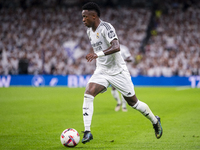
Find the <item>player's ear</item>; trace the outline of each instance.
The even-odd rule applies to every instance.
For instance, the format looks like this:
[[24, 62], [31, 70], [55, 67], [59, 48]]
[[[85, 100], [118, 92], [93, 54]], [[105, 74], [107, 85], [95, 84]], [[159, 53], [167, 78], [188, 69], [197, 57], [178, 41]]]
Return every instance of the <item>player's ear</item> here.
[[97, 13], [96, 12], [92, 12], [92, 17], [94, 20], [97, 16]]
[[94, 20], [96, 17], [94, 13], [93, 18]]

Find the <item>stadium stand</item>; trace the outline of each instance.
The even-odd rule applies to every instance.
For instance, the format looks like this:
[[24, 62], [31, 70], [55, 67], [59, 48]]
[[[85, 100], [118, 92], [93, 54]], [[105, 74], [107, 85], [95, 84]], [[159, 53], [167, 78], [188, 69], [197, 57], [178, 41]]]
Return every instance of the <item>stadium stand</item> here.
[[[48, 0], [41, 3], [36, 0], [32, 1], [28, 0], [18, 0], [12, 1], [0, 2], [0, 59], [0, 75], [15, 74], [59, 74], [63, 75], [70, 74], [92, 74], [95, 67], [95, 62], [91, 63], [90, 67], [86, 67], [85, 53], [92, 51], [89, 41], [86, 35], [86, 29], [82, 23], [82, 18], [80, 9], [81, 5], [85, 1], [69, 1], [72, 3], [67, 3], [61, 0], [57, 1], [53, 0]], [[125, 45], [130, 48], [131, 53], [134, 58], [134, 62], [128, 64], [129, 69], [132, 76], [142, 75], [155, 76], [171, 76], [175, 75], [182, 76], [200, 75], [200, 20], [200, 2], [196, 1], [189, 1], [185, 2], [173, 1], [168, 0], [162, 3], [152, 3], [153, 6], [139, 5], [141, 7], [132, 7], [138, 2], [133, 0], [134, 3], [129, 6], [116, 3], [110, 4], [102, 4], [102, 13], [101, 18], [105, 21], [112, 23], [115, 27], [121, 44]]]

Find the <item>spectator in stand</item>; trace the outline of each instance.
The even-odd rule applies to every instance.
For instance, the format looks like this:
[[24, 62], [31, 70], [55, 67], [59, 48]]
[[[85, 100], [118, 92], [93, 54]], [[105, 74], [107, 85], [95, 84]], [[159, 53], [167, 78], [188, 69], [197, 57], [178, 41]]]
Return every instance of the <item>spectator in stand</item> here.
[[[19, 74], [19, 67], [17, 62], [27, 53], [28, 65], [28, 74], [40, 74], [44, 73], [49, 74], [68, 74], [69, 72], [73, 74], [92, 74], [95, 67], [95, 63], [91, 64], [90, 68], [86, 67], [86, 63], [83, 55], [79, 55], [81, 52], [90, 50], [87, 37], [83, 35], [85, 30], [84, 26], [80, 26], [81, 22], [81, 18], [78, 6], [73, 6], [66, 9], [60, 5], [56, 6], [57, 2], [56, 1], [48, 0], [49, 1], [42, 2], [43, 6], [37, 7], [27, 3], [22, 7], [15, 2], [12, 4], [17, 5], [11, 9], [2, 7], [0, 10], [0, 20], [1, 24], [0, 29], [0, 51], [6, 54], [6, 59], [1, 57], [0, 66], [0, 74]], [[200, 65], [200, 31], [199, 27], [200, 21], [200, 10], [197, 8], [200, 6], [200, 2], [196, 0], [185, 8], [182, 2], [177, 2], [175, 6], [172, 1], [167, 0], [164, 5], [168, 7], [168, 13], [159, 16], [156, 29], [157, 35], [151, 37], [148, 44], [145, 48], [145, 52], [143, 55], [140, 51], [141, 44], [146, 35], [146, 30], [150, 19], [151, 13], [148, 9], [142, 8], [133, 8], [128, 6], [114, 7], [116, 8], [108, 7], [103, 8], [105, 21], [109, 20], [110, 24], [114, 24], [117, 31], [120, 42], [130, 48], [130, 52], [136, 63], [128, 65], [130, 72], [133, 76], [140, 75], [148, 75], [149, 70], [152, 70], [150, 74], [154, 76], [164, 75], [160, 72], [163, 66], [162, 59], [164, 58], [169, 67], [165, 66], [165, 70], [170, 67], [171, 72], [170, 75], [178, 75], [183, 76], [196, 75], [200, 75], [199, 67]], [[68, 55], [63, 47], [63, 43], [71, 40], [77, 42], [79, 49], [75, 54], [76, 60], [79, 56], [81, 61], [70, 64], [71, 55]], [[77, 68], [77, 65], [81, 66], [78, 72], [68, 71]], [[78, 12], [71, 17], [71, 12]], [[123, 27], [119, 22], [123, 21]], [[63, 62], [66, 66], [63, 68]], [[42, 9], [45, 5], [46, 9]], [[56, 67], [58, 63], [60, 67]]]

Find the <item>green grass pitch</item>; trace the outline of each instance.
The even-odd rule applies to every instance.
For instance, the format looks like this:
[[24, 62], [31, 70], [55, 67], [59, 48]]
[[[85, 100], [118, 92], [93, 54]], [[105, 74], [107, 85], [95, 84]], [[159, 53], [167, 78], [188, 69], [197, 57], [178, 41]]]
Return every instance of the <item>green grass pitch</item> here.
[[[161, 139], [156, 139], [153, 128], [149, 120], [147, 119], [137, 111], [128, 106], [128, 112], [115, 112], [114, 110], [116, 102], [111, 95], [110, 88], [103, 94], [99, 94], [94, 101], [94, 114], [91, 128], [94, 139], [88, 143], [84, 144], [80, 143], [72, 149], [99, 150], [156, 150], [189, 150], [200, 149], [200, 89], [169, 87], [135, 87], [136, 95], [140, 100], [148, 104], [154, 114], [160, 116], [164, 132]], [[0, 150], [59, 150], [70, 149], [63, 146], [60, 141], [60, 135], [63, 130], [67, 128], [75, 128], [80, 134], [82, 140], [83, 132], [84, 128], [82, 114], [82, 109], [84, 88], [50, 87], [41, 87], [37, 88], [31, 87], [12, 87], [8, 88], [0, 88]]]

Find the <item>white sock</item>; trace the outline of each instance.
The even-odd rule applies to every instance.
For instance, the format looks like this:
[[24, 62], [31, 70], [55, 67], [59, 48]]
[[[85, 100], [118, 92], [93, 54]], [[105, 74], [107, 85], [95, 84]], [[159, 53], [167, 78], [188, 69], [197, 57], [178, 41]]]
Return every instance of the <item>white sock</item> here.
[[126, 108], [126, 101], [121, 93], [122, 104], [122, 108]]
[[93, 96], [88, 94], [84, 94], [83, 110], [83, 119], [84, 123], [85, 131], [90, 131], [90, 129], [93, 113], [93, 102], [94, 98]]
[[111, 93], [117, 102], [117, 104], [121, 104], [121, 102], [118, 91], [117, 90], [113, 90], [112, 88]]
[[138, 102], [133, 106], [132, 107], [140, 112], [147, 118], [153, 123], [151, 124], [156, 124], [157, 123], [157, 119], [152, 112], [146, 103], [142, 102], [138, 100]]

